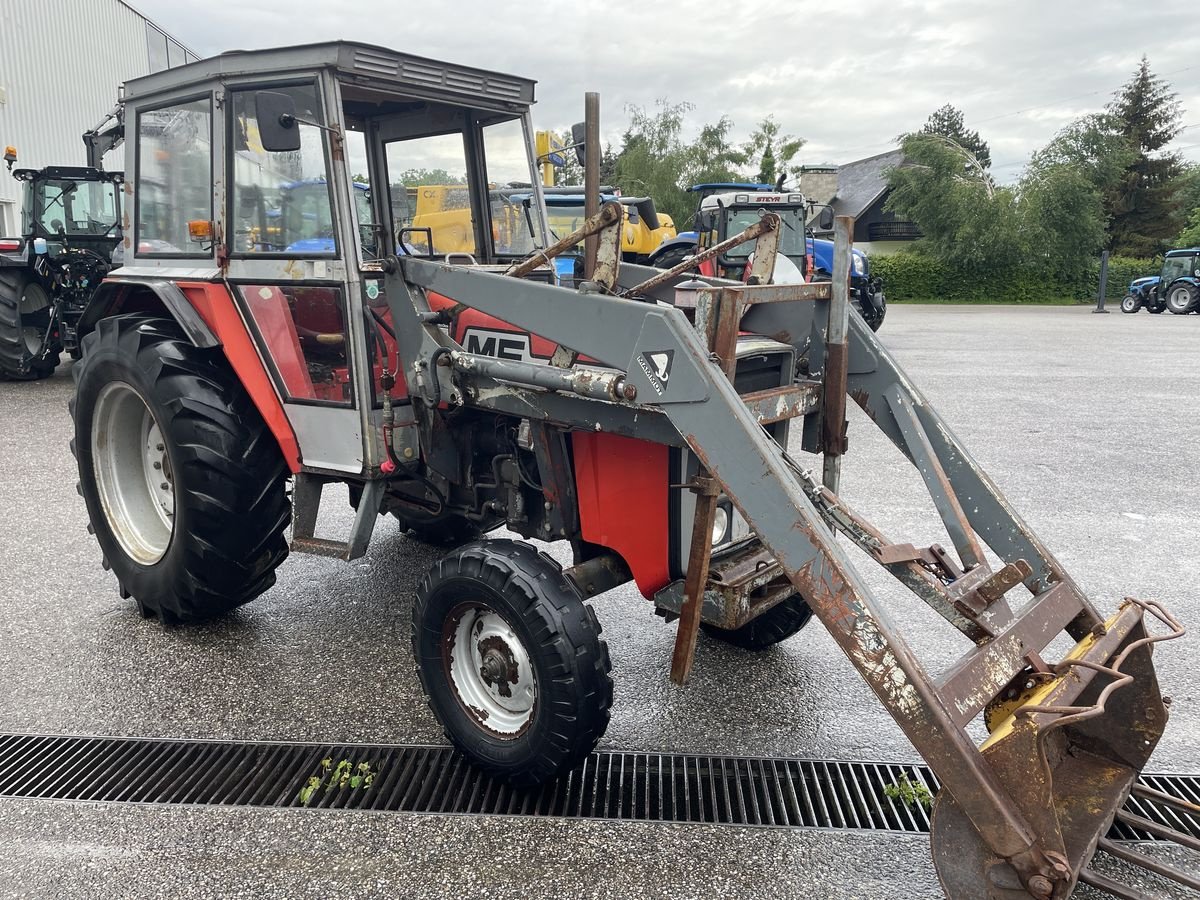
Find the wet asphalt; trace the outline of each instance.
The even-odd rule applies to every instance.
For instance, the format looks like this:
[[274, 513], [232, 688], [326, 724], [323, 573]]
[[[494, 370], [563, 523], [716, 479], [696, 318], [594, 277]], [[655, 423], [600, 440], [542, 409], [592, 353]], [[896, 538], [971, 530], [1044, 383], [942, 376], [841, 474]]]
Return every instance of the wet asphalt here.
[[[67, 403], [72, 383], [67, 365], [48, 381], [0, 387], [0, 731], [350, 742], [444, 742], [416, 681], [408, 639], [412, 590], [437, 555], [381, 520], [367, 557], [352, 563], [296, 555], [282, 565], [276, 587], [218, 623], [172, 629], [140, 618], [103, 568], [75, 484]], [[0, 800], [0, 897], [100, 896], [741, 897], [939, 897], [925, 838], [705, 827], [206, 808], [172, 809]], [[1016, 507], [1100, 608], [1110, 611], [1125, 594], [1160, 599], [1186, 621], [1200, 622], [1200, 489], [1200, 316], [1094, 315], [1081, 308], [893, 306], [881, 337]], [[612, 655], [616, 697], [605, 746], [623, 749], [914, 761], [915, 752], [819, 624], [770, 652], [752, 655], [701, 638], [694, 678], [680, 689], [666, 678], [674, 631], [632, 590], [622, 588], [593, 601]], [[843, 485], [845, 499], [895, 541], [947, 542], [914, 471], [854, 408]], [[1172, 720], [1148, 770], [1200, 772], [1200, 640], [1194, 632], [1156, 653], [1159, 680], [1173, 700]], [[967, 649], [963, 640], [864, 561], [864, 575], [932, 672], [940, 671]], [[341, 537], [351, 524], [344, 493], [328, 492], [318, 532]]]

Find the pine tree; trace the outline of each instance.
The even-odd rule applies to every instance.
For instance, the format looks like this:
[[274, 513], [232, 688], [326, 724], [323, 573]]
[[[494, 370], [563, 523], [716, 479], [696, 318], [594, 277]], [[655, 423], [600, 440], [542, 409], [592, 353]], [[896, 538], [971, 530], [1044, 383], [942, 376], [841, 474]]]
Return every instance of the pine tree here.
[[991, 166], [990, 148], [977, 131], [966, 129], [963, 113], [952, 105], [947, 104], [930, 115], [925, 125], [921, 128], [920, 133], [938, 135], [948, 138], [973, 154], [979, 164], [979, 168], [985, 170]]
[[1139, 66], [1129, 82], [1116, 93], [1106, 109], [1115, 133], [1124, 138], [1135, 154], [1116, 185], [1105, 194], [1105, 209], [1110, 218], [1109, 245], [1115, 252], [1136, 256], [1151, 256], [1160, 251], [1179, 232], [1183, 214], [1178, 194], [1179, 182], [1185, 170], [1178, 154], [1161, 152], [1179, 133], [1182, 110], [1176, 95], [1163, 80], [1152, 75], [1147, 57], [1143, 56]]

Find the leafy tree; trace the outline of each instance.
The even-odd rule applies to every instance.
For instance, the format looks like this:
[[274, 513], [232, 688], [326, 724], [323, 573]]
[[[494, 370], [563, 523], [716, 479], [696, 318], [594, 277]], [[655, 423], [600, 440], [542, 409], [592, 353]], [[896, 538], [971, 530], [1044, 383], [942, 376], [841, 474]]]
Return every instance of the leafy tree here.
[[981, 137], [978, 132], [966, 128], [963, 113], [952, 105], [947, 104], [931, 114], [920, 130], [921, 134], [939, 135], [952, 141], [972, 154], [982, 170], [990, 168], [991, 162], [989, 146]]
[[735, 169], [745, 163], [745, 156], [731, 145], [729, 134], [733, 123], [726, 117], [704, 126], [695, 140], [688, 142], [683, 137], [685, 117], [694, 107], [688, 103], [672, 103], [660, 100], [654, 113], [636, 105], [626, 108], [631, 121], [624, 135], [621, 150], [616, 156], [613, 181], [628, 194], [648, 195], [654, 198], [659, 209], [668, 213], [679, 223], [689, 220], [695, 205], [694, 197], [686, 190], [690, 185], [705, 181], [737, 180], [741, 177]]
[[1106, 209], [1110, 217], [1109, 240], [1111, 249], [1124, 254], [1146, 256], [1156, 254], [1177, 233], [1183, 215], [1178, 199], [1179, 180], [1185, 171], [1179, 154], [1162, 152], [1180, 131], [1182, 110], [1177, 98], [1165, 81], [1153, 75], [1145, 56], [1128, 83], [1116, 93], [1106, 109], [1114, 133], [1125, 139], [1134, 154], [1118, 182], [1105, 196]]
[[905, 162], [889, 172], [890, 195], [885, 208], [903, 218], [916, 223], [924, 235], [920, 249], [966, 272], [983, 275], [1021, 264], [1027, 251], [1016, 191], [1013, 187], [997, 187], [978, 163], [969, 166], [966, 157], [975, 155], [950, 139], [930, 132], [903, 135], [901, 141]]
[[1024, 266], [1064, 283], [1077, 283], [1086, 277], [1105, 241], [1105, 221], [1102, 195], [1092, 182], [1086, 169], [1066, 164], [1054, 164], [1028, 168], [1020, 181], [1018, 201], [1023, 240], [1028, 248]]
[[1200, 246], [1200, 206], [1197, 206], [1192, 212], [1184, 229], [1180, 234], [1175, 242], [1178, 247], [1187, 247]]
[[789, 168], [792, 160], [806, 142], [802, 139], [781, 133], [781, 126], [775, 121], [773, 116], [767, 116], [758, 125], [748, 141], [744, 144], [742, 153], [748, 165], [758, 161], [758, 171], [753, 177], [757, 182], [774, 184], [787, 179], [789, 175], [794, 174]]
[[432, 185], [443, 185], [466, 184], [465, 175], [451, 175], [447, 170], [439, 168], [432, 169], [422, 168], [412, 168], [402, 172], [392, 181], [409, 186]]
[[1058, 166], [1068, 166], [1081, 171], [1095, 189], [1106, 196], [1117, 187], [1129, 166], [1135, 159], [1136, 153], [1125, 138], [1119, 133], [1114, 118], [1105, 112], [1082, 117], [1059, 131], [1045, 147], [1034, 153], [1028, 169], [1038, 171]]
[[365, 184], [369, 184], [369, 180], [364, 174], [360, 173], [355, 173], [352, 177], [352, 181], [355, 183]]

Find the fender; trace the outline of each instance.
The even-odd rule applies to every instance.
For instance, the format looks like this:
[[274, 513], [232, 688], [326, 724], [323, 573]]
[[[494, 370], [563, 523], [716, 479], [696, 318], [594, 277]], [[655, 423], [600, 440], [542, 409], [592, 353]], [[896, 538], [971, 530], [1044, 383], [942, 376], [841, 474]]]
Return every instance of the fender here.
[[237, 376], [277, 441], [285, 462], [293, 474], [302, 470], [298, 443], [273, 382], [225, 284], [208, 282], [177, 282], [159, 279], [121, 278], [107, 277], [91, 298], [79, 324], [80, 336], [92, 330], [100, 319], [113, 315], [133, 312], [166, 313], [178, 324], [187, 339], [200, 348], [221, 348]]
[[142, 288], [152, 293], [194, 346], [201, 348], [220, 347], [220, 342], [209, 326], [193, 307], [175, 282], [162, 279], [146, 279], [109, 276], [102, 282], [90, 299], [77, 327], [80, 337], [92, 330], [99, 320], [119, 312], [152, 311], [143, 301], [132, 297], [134, 288]]
[[648, 258], [648, 264], [654, 265], [654, 261], [665, 251], [678, 247], [685, 247], [689, 249], [694, 249], [698, 243], [696, 232], [685, 232], [661, 243]]

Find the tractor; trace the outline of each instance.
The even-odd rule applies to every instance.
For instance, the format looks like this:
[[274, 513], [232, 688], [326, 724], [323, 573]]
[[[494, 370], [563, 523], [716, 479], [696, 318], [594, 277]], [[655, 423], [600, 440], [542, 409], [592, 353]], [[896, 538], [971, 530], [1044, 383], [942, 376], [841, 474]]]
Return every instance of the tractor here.
[[[355, 42], [226, 53], [126, 83], [129, 217], [123, 266], [108, 273], [78, 324], [82, 340], [71, 407], [80, 491], [105, 566], [139, 612], [173, 626], [222, 615], [268, 591], [290, 551], [347, 560], [362, 556], [381, 518], [395, 518], [416, 537], [448, 545], [411, 600], [415, 672], [449, 740], [474, 764], [523, 792], [578, 767], [605, 733], [613, 698], [609, 653], [592, 602], [628, 582], [676, 629], [670, 677], [683, 685], [697, 659], [698, 632], [758, 652], [820, 621], [939, 779], [931, 836], [935, 866], [947, 896], [1062, 900], [1081, 881], [1098, 883], [1088, 863], [1167, 725], [1151, 649], [1183, 629], [1159, 602], [1131, 599], [1102, 614], [1009, 503], [849, 304], [851, 220], [839, 219], [831, 283], [771, 284], [786, 228], [773, 211], [667, 271], [621, 261], [622, 207], [611, 201], [569, 234], [551, 238], [533, 152], [534, 81]], [[890, 539], [838, 496], [850, 397], [915, 466], [953, 548]], [[364, 245], [344, 140], [363, 135], [371, 185], [392, 184], [398, 171], [466, 171], [470, 251], [409, 253], [404, 216], [389, 191], [370, 191], [373, 223], [397, 250], [380, 256]], [[262, 187], [324, 178], [316, 220], [330, 222], [330, 245], [298, 247], [285, 217], [270, 245], [235, 240], [237, 214]], [[503, 182], [493, 167], [518, 157], [529, 168], [528, 255], [498, 241], [489, 185]], [[963, 645], [961, 658], [934, 675], [902, 634], [939, 626]], [[914, 622], [892, 616], [858, 566], [880, 566], [920, 600]], [[345, 535], [317, 534], [318, 510], [328, 487], [348, 496], [356, 511]], [[696, 267], [753, 240], [756, 252], [743, 281], [696, 275]], [[548, 266], [585, 241], [585, 277], [571, 289], [556, 283]], [[539, 546], [570, 548], [566, 569]], [[597, 165], [599, 140], [588, 139], [587, 164]], [[485, 536], [502, 525], [522, 539]], [[1066, 654], [1047, 648], [1065, 632]]]
[[[769, 209], [783, 219], [786, 229], [781, 239], [785, 257], [795, 265], [788, 268], [788, 276], [796, 280], [825, 281], [831, 277], [834, 241], [816, 238], [805, 225], [813, 207], [800, 193], [779, 191], [764, 183], [700, 183], [689, 189], [699, 196], [693, 231], [684, 232], [663, 242], [648, 259], [651, 265], [669, 268], [681, 260], [741, 230], [747, 221], [763, 209]], [[852, 257], [851, 282], [852, 303], [874, 332], [878, 330], [886, 314], [886, 301], [881, 280], [870, 275], [869, 261], [865, 253], [854, 249]], [[712, 273], [720, 272], [736, 279], [744, 275], [753, 247], [742, 246], [715, 259], [706, 269]]]
[[56, 369], [64, 350], [74, 355], [78, 353], [77, 323], [94, 291], [113, 265], [112, 256], [121, 241], [120, 200], [122, 174], [88, 167], [51, 166], [40, 169], [11, 169], [17, 153], [9, 146], [5, 156], [14, 177], [23, 183], [21, 235], [0, 238], [0, 379], [33, 380], [49, 377]]

